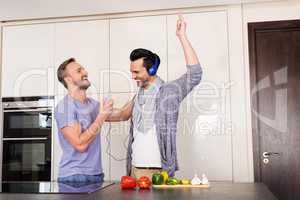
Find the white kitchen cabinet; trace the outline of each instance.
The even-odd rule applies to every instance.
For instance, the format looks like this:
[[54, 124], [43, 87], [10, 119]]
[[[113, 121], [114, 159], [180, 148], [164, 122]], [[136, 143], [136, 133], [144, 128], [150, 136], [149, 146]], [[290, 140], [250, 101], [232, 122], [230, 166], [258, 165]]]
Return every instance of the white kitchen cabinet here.
[[129, 56], [133, 49], [140, 48], [144, 48], [150, 50], [160, 56], [161, 62], [158, 72], [158, 75], [165, 80], [167, 80], [167, 42], [166, 38], [167, 34], [166, 29], [166, 16], [148, 16], [146, 17], [125, 18], [119, 19], [114, 19], [110, 21], [110, 82], [111, 92], [131, 92], [136, 91], [136, 83], [132, 80], [130, 70], [130, 61]]
[[[200, 175], [205, 172], [210, 180], [225, 181], [232, 181], [232, 134], [230, 104], [230, 90], [227, 86], [230, 80], [229, 76], [227, 28], [227, 15], [225, 11], [212, 12], [187, 14], [184, 17], [187, 23], [187, 35], [197, 54], [203, 69], [203, 74], [201, 83], [191, 92], [181, 104], [179, 118], [177, 126], [177, 145], [179, 168], [180, 168], [176, 175], [182, 178], [191, 178], [196, 174]], [[184, 54], [177, 36], [174, 34], [177, 17], [175, 14], [168, 16], [168, 76], [170, 81], [176, 79], [186, 72]], [[222, 165], [222, 170], [219, 169]]]
[[35, 25], [9, 26], [3, 28], [2, 61], [3, 59], [2, 70], [2, 97], [17, 96], [51, 95], [53, 95], [53, 81], [54, 73], [53, 75], [54, 47], [54, 24], [37, 24]]
[[[187, 35], [195, 50], [199, 58], [199, 60], [203, 68], [203, 75], [201, 87], [212, 89], [212, 87], [221, 87], [222, 83], [227, 83], [229, 79], [228, 50], [227, 15], [225, 11], [218, 11], [214, 12], [210, 12], [186, 14], [184, 16], [185, 20], [187, 23]], [[169, 80], [173, 80], [181, 76], [186, 70], [186, 63], [181, 45], [175, 33], [177, 17], [176, 15], [171, 15], [167, 17], [168, 23], [168, 76]]]
[[[91, 83], [91, 85], [87, 92], [90, 94], [103, 93], [108, 92], [109, 88], [109, 72], [108, 74], [109, 66], [109, 29], [107, 20], [94, 20], [92, 21], [81, 21], [75, 22], [57, 23], [55, 26], [55, 69], [57, 70], [58, 66], [64, 61], [69, 58], [73, 57], [87, 70], [89, 79]], [[57, 77], [55, 77], [55, 94], [65, 94], [66, 90], [61, 83], [57, 80]]]
[[[123, 122], [112, 122], [110, 125], [110, 136], [108, 141], [110, 146], [110, 150], [109, 155], [111, 163], [111, 180], [120, 180], [120, 177], [126, 175], [126, 164], [127, 152], [128, 140], [130, 124], [130, 120]], [[134, 97], [135, 93], [118, 93], [116, 94], [112, 94], [111, 96], [113, 100], [114, 98], [114, 105], [118, 108], [122, 107], [123, 105]]]
[[230, 97], [227, 90], [219, 89], [217, 90], [194, 90], [185, 98], [180, 107], [179, 117], [177, 127], [177, 153], [179, 165], [179, 170], [175, 175], [181, 178], [192, 178], [196, 174], [200, 175], [204, 172], [210, 180], [225, 181], [232, 181], [232, 158], [231, 137], [232, 125], [230, 119]]

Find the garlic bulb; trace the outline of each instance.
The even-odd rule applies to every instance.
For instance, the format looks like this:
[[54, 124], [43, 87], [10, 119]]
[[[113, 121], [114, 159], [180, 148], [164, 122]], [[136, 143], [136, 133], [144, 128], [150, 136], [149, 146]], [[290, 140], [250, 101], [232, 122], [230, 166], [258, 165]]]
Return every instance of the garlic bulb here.
[[202, 174], [202, 184], [208, 184], [209, 183], [208, 179], [205, 174]]
[[200, 179], [197, 175], [196, 173], [194, 177], [191, 181], [192, 186], [193, 185], [197, 185], [201, 184], [201, 180]]

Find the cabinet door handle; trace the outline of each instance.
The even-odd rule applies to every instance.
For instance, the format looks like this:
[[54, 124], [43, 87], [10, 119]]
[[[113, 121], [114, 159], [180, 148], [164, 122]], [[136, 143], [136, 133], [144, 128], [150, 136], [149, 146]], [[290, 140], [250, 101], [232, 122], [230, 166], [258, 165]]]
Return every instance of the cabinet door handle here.
[[49, 138], [45, 137], [37, 137], [33, 138], [3, 138], [3, 141], [23, 141], [38, 140], [46, 140]]
[[38, 108], [34, 109], [14, 109], [8, 110], [10, 109], [4, 110], [2, 111], [5, 112], [51, 112], [51, 109], [49, 108]]

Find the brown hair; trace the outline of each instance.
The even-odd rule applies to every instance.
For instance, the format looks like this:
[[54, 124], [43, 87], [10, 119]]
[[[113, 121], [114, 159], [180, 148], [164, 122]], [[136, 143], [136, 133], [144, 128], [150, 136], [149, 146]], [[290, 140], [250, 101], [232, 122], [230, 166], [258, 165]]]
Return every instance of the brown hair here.
[[66, 89], [67, 89], [67, 85], [64, 79], [65, 75], [65, 70], [67, 65], [73, 62], [76, 62], [75, 58], [70, 58], [66, 60], [58, 67], [57, 73], [57, 77], [59, 81], [63, 84]]

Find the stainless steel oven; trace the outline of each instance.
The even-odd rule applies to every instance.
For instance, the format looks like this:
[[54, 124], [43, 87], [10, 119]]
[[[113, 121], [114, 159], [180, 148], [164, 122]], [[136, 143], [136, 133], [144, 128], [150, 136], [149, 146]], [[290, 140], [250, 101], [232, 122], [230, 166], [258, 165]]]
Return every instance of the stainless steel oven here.
[[47, 97], [30, 97], [8, 98], [3, 98], [2, 101], [2, 177], [2, 181], [51, 181], [52, 140], [51, 133], [52, 128], [53, 106], [54, 98], [46, 96]]

